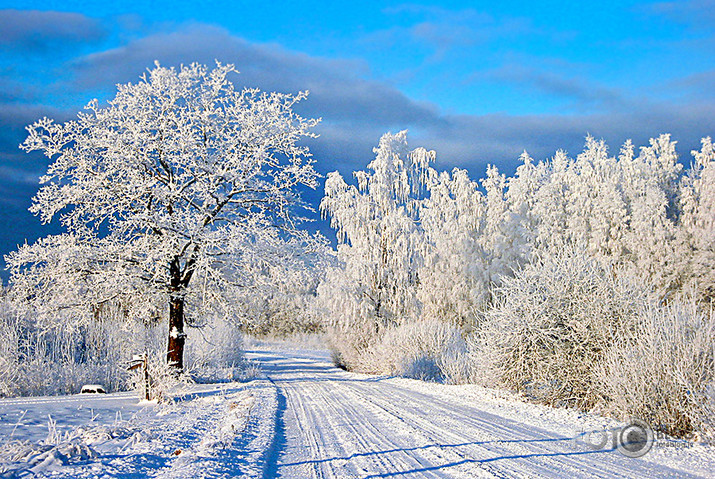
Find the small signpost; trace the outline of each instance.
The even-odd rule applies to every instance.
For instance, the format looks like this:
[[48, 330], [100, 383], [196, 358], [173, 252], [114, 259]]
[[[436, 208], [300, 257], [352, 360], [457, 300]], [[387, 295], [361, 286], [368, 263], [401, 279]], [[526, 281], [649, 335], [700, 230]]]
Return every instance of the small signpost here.
[[144, 399], [148, 401], [150, 400], [150, 379], [148, 371], [148, 356], [146, 352], [140, 355], [133, 355], [131, 361], [130, 359], [128, 370], [132, 371], [137, 369], [142, 368], [143, 372], [144, 380]]

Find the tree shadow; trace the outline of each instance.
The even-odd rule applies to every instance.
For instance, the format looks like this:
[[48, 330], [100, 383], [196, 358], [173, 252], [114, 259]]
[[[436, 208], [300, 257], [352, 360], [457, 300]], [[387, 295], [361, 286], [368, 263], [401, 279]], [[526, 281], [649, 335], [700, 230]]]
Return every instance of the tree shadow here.
[[[396, 453], [404, 453], [435, 448], [441, 449], [494, 444], [515, 443], [568, 442], [572, 441], [576, 438], [566, 437], [561, 437], [557, 438], [530, 439], [518, 440], [502, 440], [474, 441], [455, 444], [437, 444], [437, 443], [420, 446], [401, 448], [396, 448], [387, 450], [356, 453], [346, 456], [286, 463], [282, 464], [284, 466], [294, 466], [325, 463], [335, 461], [348, 461], [355, 458]], [[495, 460], [522, 457], [530, 457], [544, 455], [564, 455], [579, 454], [595, 452], [606, 452], [615, 451], [613, 448], [596, 450], [560, 452], [558, 453], [541, 453], [529, 455], [517, 456], [506, 456], [475, 461], [480, 462], [490, 462]]]

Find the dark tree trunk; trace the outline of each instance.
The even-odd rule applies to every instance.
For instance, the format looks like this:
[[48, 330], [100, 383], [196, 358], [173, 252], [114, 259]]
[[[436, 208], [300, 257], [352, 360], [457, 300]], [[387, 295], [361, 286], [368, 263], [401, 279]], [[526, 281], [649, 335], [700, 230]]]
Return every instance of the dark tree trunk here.
[[184, 326], [184, 300], [182, 295], [172, 294], [169, 303], [169, 334], [167, 354], [167, 363], [175, 368], [177, 372], [183, 371], [183, 356], [185, 339]]
[[181, 274], [181, 266], [179, 258], [175, 257], [170, 265], [170, 286], [169, 309], [169, 333], [167, 353], [167, 363], [174, 368], [177, 374], [183, 371], [183, 358], [185, 338], [184, 327], [184, 306], [183, 285]]

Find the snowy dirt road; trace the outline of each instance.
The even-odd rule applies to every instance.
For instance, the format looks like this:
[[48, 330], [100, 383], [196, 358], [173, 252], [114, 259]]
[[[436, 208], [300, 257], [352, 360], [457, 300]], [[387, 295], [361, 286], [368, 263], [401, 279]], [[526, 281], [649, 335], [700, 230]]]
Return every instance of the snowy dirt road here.
[[303, 478], [444, 477], [526, 477], [603, 477], [608, 478], [711, 477], [715, 461], [710, 447], [696, 452], [686, 444], [678, 444], [683, 449], [656, 447], [643, 458], [629, 458], [608, 446], [596, 450], [574, 441], [580, 430], [607, 428], [610, 421], [520, 402], [474, 386], [447, 386], [406, 379], [369, 376], [345, 372], [334, 367], [326, 355], [298, 351], [256, 350], [248, 353], [248, 357], [257, 362], [277, 389], [277, 421], [274, 445], [265, 470], [267, 477]]

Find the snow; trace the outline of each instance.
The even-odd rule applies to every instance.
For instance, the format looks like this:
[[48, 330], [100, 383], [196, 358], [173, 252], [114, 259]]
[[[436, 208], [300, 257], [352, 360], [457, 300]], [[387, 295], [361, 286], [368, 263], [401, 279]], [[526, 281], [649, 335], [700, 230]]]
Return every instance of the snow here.
[[[274, 429], [276, 406], [275, 388], [264, 378], [246, 383], [227, 383], [219, 385], [192, 385], [175, 395], [171, 404], [160, 404], [145, 401], [139, 402], [136, 393], [116, 393], [101, 396], [75, 396], [4, 400], [0, 401], [1, 414], [0, 477], [15, 477], [27, 472], [56, 477], [203, 477], [204, 471], [212, 471], [212, 477], [261, 477], [263, 456], [270, 447]], [[55, 422], [48, 434], [48, 416]]]
[[169, 336], [176, 339], [177, 338], [183, 337], [186, 335], [182, 332], [181, 332], [174, 326], [171, 330]]
[[248, 382], [184, 386], [169, 404], [139, 403], [137, 393], [8, 399], [0, 399], [0, 477], [19, 477], [31, 472], [40, 477], [150, 477], [173, 478], [198, 477], [391, 477], [711, 477], [715, 466], [715, 448], [661, 437], [643, 458], [628, 458], [607, 445], [602, 449], [592, 449], [576, 440], [585, 432], [618, 431], [622, 423], [581, 412], [525, 403], [514, 394], [472, 385], [446, 385], [401, 378], [350, 373], [334, 368], [327, 352], [253, 342], [247, 356], [261, 366], [264, 376]]

